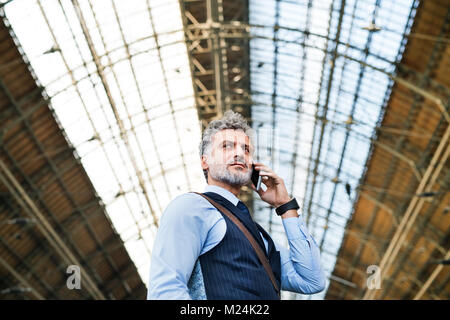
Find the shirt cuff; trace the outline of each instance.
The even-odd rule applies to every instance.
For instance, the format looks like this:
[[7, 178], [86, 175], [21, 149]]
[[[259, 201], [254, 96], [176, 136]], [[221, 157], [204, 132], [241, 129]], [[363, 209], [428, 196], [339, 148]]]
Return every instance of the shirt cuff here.
[[309, 234], [305, 227], [304, 226], [302, 220], [298, 217], [292, 217], [290, 218], [282, 219], [282, 222], [285, 229], [288, 240], [295, 240], [299, 239], [308, 240], [309, 238]]

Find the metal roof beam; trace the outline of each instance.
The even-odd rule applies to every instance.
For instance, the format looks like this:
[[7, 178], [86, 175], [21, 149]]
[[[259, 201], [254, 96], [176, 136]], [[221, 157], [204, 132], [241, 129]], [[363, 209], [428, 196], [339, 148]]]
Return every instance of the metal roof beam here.
[[[424, 202], [423, 198], [419, 200], [418, 197], [413, 197], [404, 215], [402, 215], [402, 219], [380, 264], [381, 272], [381, 279], [382, 279], [387, 269], [392, 265], [394, 260], [397, 256], [402, 244], [410, 230], [411, 226], [414, 222], [422, 207]], [[449, 125], [444, 136], [435, 153], [416, 191], [416, 194], [420, 194], [425, 190], [432, 190], [438, 176], [441, 171], [443, 166], [447, 161], [450, 154], [450, 146], [445, 147], [450, 135], [450, 125]], [[375, 293], [373, 291], [367, 290], [363, 298], [366, 299], [375, 297]]]
[[0, 264], [19, 281], [24, 287], [29, 288], [31, 289], [31, 293], [36, 299], [40, 300], [44, 300], [44, 297], [29, 284], [28, 281], [12, 268], [4, 259], [0, 257]]
[[[134, 151], [131, 147], [125, 128], [124, 124], [117, 109], [116, 103], [114, 99], [108, 82], [105, 75], [103, 66], [97, 53], [82, 13], [77, 0], [73, 0], [72, 3], [77, 16], [89, 49], [94, 60], [97, 70], [99, 76], [115, 118], [120, 130], [121, 138], [125, 145], [136, 175], [138, 179], [140, 188], [141, 188], [152, 216], [154, 224], [158, 225], [157, 217], [152, 204], [149, 198], [148, 192], [141, 172], [139, 169]], [[150, 252], [150, 249], [146, 249]]]
[[[39, 222], [37, 226], [64, 261], [69, 265], [74, 264], [78, 265], [82, 271], [83, 268], [71, 251], [67, 247], [59, 236], [30, 198], [26, 194], [17, 181], [5, 165], [1, 159], [0, 162], [0, 168], [2, 171], [0, 174], [0, 180], [8, 189], [24, 210], [31, 216], [37, 218]], [[93, 297], [102, 298], [103, 296], [87, 272], [83, 272], [87, 285], [87, 290], [91, 293]]]
[[[52, 288], [36, 271], [38, 267], [36, 264], [30, 265], [30, 260], [38, 255], [43, 253], [42, 248], [38, 247], [34, 250], [25, 258], [21, 258], [11, 246], [0, 236], [0, 243], [6, 248], [7, 252], [20, 262], [20, 264], [15, 266], [16, 270], [20, 269], [20, 265], [27, 269], [38, 283], [49, 293], [50, 297], [54, 299], [58, 298], [53, 291]], [[6, 270], [9, 271], [9, 269]]]
[[[420, 103], [424, 97], [417, 93], [414, 96], [414, 100], [408, 112], [408, 114], [404, 123], [404, 129], [407, 130], [410, 126], [413, 121], [413, 119], [417, 116]], [[394, 173], [397, 162], [393, 156], [392, 161], [386, 173], [384, 182], [382, 188], [385, 189], [391, 182], [391, 178]], [[371, 232], [373, 227], [376, 215], [377, 210], [379, 210], [378, 206], [376, 205], [371, 213], [371, 217], [368, 224], [366, 228], [366, 233]], [[404, 147], [404, 143], [406, 139], [406, 136], [403, 136], [398, 139], [394, 148], [397, 152], [401, 152], [401, 149]], [[434, 66], [434, 59], [430, 59], [427, 64], [425, 70], [424, 74], [429, 75], [431, 71], [432, 66]], [[359, 259], [361, 254], [363, 250], [363, 246], [360, 245], [357, 250], [354, 256], [353, 263], [354, 263]], [[436, 43], [434, 47], [432, 52], [431, 57], [435, 56], [440, 46]], [[425, 87], [426, 83], [425, 79], [429, 77], [427, 76], [422, 78], [422, 82], [418, 84], [420, 88], [421, 87]], [[377, 201], [382, 202], [385, 194], [381, 193], [377, 196]], [[350, 270], [346, 277], [352, 276]], [[424, 157], [421, 158], [424, 160]]]
[[[382, 267], [381, 280], [383, 277], [383, 269], [385, 270], [391, 266], [400, 249], [400, 245], [404, 240], [410, 228], [410, 226], [419, 212], [423, 204], [423, 199], [418, 200], [418, 197], [413, 197], [407, 209], [395, 234], [380, 263], [380, 267]], [[447, 125], [447, 128], [437, 149], [434, 154], [422, 179], [416, 191], [416, 195], [427, 189], [431, 189], [450, 152], [450, 146], [445, 149], [450, 133], [450, 125]], [[437, 65], [435, 60], [442, 56], [442, 52], [445, 47], [442, 43], [436, 42], [431, 53], [430, 58], [426, 65], [425, 73], [424, 74], [428, 76]], [[440, 31], [440, 37], [442, 37], [446, 34], [450, 20], [450, 8], [447, 12], [446, 19], [443, 24]], [[363, 298], [365, 299], [374, 298], [375, 294], [374, 290], [367, 290]], [[424, 80], [421, 86], [425, 85]]]
[[[422, 236], [428, 241], [434, 244], [437, 250], [441, 252], [444, 256], [446, 253], [445, 249], [433, 240], [432, 234], [441, 239], [445, 239], [446, 235], [441, 231], [432, 225], [430, 220], [433, 214], [439, 206], [444, 197], [444, 193], [437, 197], [433, 198], [432, 204], [428, 207], [423, 215], [417, 217], [417, 224], [413, 226], [414, 234], [407, 248], [401, 252], [400, 256], [394, 270], [391, 274], [390, 278], [395, 279], [404, 265], [410, 258], [417, 243]], [[383, 288], [383, 292], [379, 299], [382, 299], [388, 295], [391, 286], [393, 282], [392, 281]], [[444, 184], [441, 189], [443, 190], [447, 190], [450, 183], [450, 170], [444, 179]]]
[[[118, 91], [119, 89], [121, 99], [127, 113], [128, 119], [131, 125], [131, 129], [130, 130], [136, 138], [136, 142], [139, 150], [139, 153], [145, 165], [145, 170], [148, 176], [151, 177], [148, 163], [136, 133], [134, 123], [131, 119], [131, 116], [128, 111], [128, 105], [125, 99], [123, 91], [119, 83], [117, 74], [112, 66], [114, 65], [111, 59], [109, 52], [106, 52], [111, 71], [117, 85]], [[127, 61], [129, 65], [137, 91], [139, 97], [139, 101], [143, 109], [145, 109], [145, 105], [140, 86], [137, 80], [135, 67], [132, 61], [132, 56], [129, 49], [129, 46], [126, 41], [116, 7], [113, 1], [112, 3], [111, 1], [116, 21], [118, 25], [123, 43], [123, 47], [127, 54]], [[152, 142], [156, 149], [157, 144], [150, 124], [150, 119], [147, 112], [144, 112], [145, 119]], [[91, 9], [98, 31], [101, 36], [102, 43], [105, 48], [107, 47], [99, 24], [90, 0], [89, 5]], [[156, 157], [162, 171], [164, 173], [164, 167], [157, 149]], [[166, 177], [164, 174], [163, 176], [164, 185], [167, 193], [171, 195]], [[153, 194], [157, 195], [157, 193], [152, 179], [149, 180]], [[162, 210], [161, 203], [156, 195], [156, 201], [161, 212]], [[146, 190], [142, 189], [145, 197]], [[157, 39], [156, 33], [153, 39]], [[96, 60], [100, 63], [99, 59]]]
[[[53, 173], [58, 177], [58, 181], [63, 189], [66, 191], [67, 196], [77, 210], [78, 210], [82, 213], [82, 217], [85, 217], [83, 213], [79, 208], [77, 203], [68, 190], [66, 185], [55, 164], [46, 152], [45, 148], [44, 148], [40, 142], [34, 134], [30, 124], [27, 119], [23, 122], [28, 131], [39, 150], [44, 156], [47, 162], [52, 169]], [[102, 249], [101, 241], [99, 239], [97, 235], [94, 231], [91, 225], [87, 222], [88, 231], [93, 238], [97, 245], [104, 253], [106, 258], [110, 264], [113, 269], [116, 269], [115, 264], [109, 254]], [[18, 106], [14, 98], [9, 91], [5, 85], [2, 79], [0, 79], [0, 86], [8, 97], [15, 109], [18, 114], [22, 116], [23, 112]], [[4, 166], [4, 170], [8, 170], [6, 166]], [[74, 245], [73, 241], [71, 245]], [[103, 295], [99, 295], [100, 298]]]

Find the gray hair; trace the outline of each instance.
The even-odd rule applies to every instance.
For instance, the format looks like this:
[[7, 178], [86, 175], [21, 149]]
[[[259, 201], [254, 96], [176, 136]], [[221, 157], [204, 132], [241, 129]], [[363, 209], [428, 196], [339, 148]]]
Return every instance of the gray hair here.
[[[208, 126], [204, 131], [202, 137], [199, 150], [200, 154], [200, 157], [206, 154], [209, 154], [212, 140], [212, 138], [217, 132], [228, 129], [241, 130], [248, 136], [252, 145], [254, 145], [253, 140], [253, 129], [249, 126], [247, 122], [242, 115], [231, 110], [227, 110], [224, 114], [222, 118], [218, 120], [211, 121]], [[207, 172], [208, 171], [204, 170], [205, 177], [207, 180]]]

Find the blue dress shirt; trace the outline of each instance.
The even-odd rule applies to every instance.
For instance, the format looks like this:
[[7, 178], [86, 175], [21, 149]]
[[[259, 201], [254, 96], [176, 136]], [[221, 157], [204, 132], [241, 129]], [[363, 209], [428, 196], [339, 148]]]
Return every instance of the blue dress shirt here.
[[[168, 205], [161, 218], [152, 253], [148, 292], [147, 299], [192, 299], [187, 285], [199, 256], [213, 248], [222, 240], [226, 232], [226, 223], [222, 215], [205, 198], [193, 193], [187, 193], [177, 197]], [[275, 242], [276, 249], [280, 251], [281, 265], [281, 289], [304, 294], [313, 294], [324, 290], [326, 283], [324, 274], [320, 264], [320, 254], [318, 246], [305, 227], [301, 217], [302, 216], [283, 219], [282, 220], [289, 244], [290, 250]], [[205, 192], [214, 192], [225, 198], [235, 205], [239, 202], [238, 198], [228, 190], [213, 185], [209, 185], [205, 188]], [[268, 244], [266, 239], [261, 235], [267, 250]]]

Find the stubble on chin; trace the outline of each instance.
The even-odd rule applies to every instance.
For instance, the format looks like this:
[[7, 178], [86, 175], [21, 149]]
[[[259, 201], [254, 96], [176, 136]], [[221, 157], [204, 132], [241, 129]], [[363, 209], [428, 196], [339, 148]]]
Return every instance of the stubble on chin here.
[[242, 186], [248, 183], [250, 179], [251, 173], [252, 172], [241, 173], [237, 173], [239, 172], [234, 173], [230, 170], [229, 170], [227, 165], [219, 165], [211, 167], [210, 168], [210, 173], [213, 178], [222, 182], [235, 186]]

